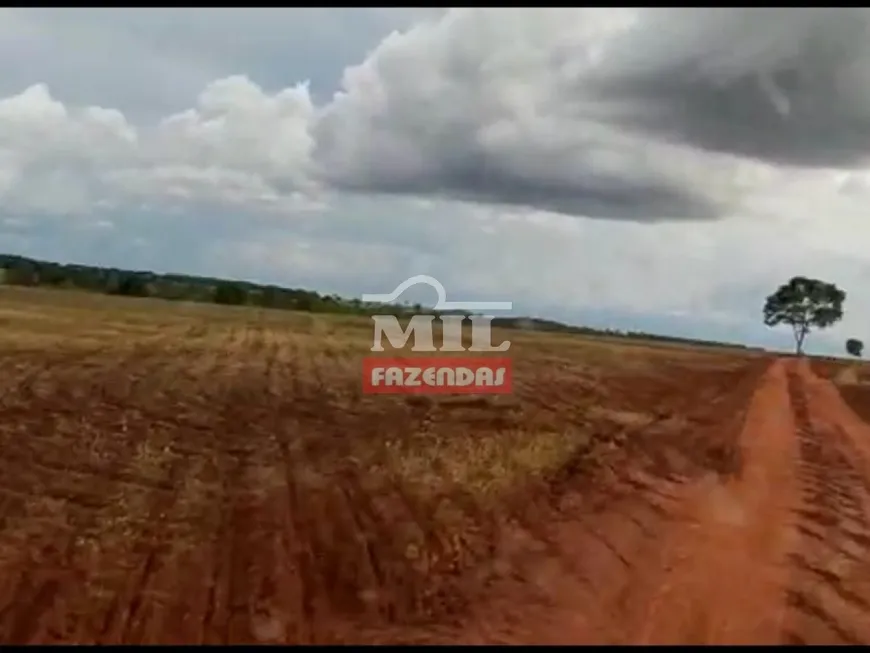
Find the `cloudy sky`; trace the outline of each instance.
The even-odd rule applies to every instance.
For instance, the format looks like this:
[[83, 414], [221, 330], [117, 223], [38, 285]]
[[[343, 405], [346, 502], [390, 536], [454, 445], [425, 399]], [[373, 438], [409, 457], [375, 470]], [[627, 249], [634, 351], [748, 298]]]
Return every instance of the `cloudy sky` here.
[[844, 323], [811, 339], [810, 351], [840, 353], [846, 336], [870, 337], [870, 220], [870, 10], [862, 9], [160, 9], [120, 9], [0, 9], [0, 162], [0, 251], [66, 261], [233, 277], [355, 295], [390, 291], [411, 274], [433, 274], [447, 287], [449, 300], [512, 300], [517, 311], [577, 323], [787, 346], [791, 335], [761, 326], [763, 298], [794, 274], [833, 280], [849, 293]]

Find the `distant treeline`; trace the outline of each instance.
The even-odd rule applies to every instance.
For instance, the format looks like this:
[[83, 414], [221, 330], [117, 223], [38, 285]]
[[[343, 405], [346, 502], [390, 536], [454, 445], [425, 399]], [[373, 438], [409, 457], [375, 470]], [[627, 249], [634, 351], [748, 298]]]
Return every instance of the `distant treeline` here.
[[[407, 317], [416, 314], [440, 314], [419, 304], [385, 305], [366, 303], [359, 299], [348, 299], [335, 295], [322, 295], [314, 291], [215, 278], [176, 274], [160, 274], [148, 271], [138, 271], [74, 264], [62, 264], [32, 259], [20, 256], [0, 254], [0, 282], [7, 285], [75, 289], [118, 296], [151, 297], [169, 300], [213, 303], [225, 305], [247, 305], [267, 308], [322, 313], [341, 313], [355, 315], [388, 314]], [[520, 318], [494, 318], [493, 325], [503, 328], [625, 338], [692, 345], [748, 349], [742, 345], [690, 339], [631, 331], [605, 330], [569, 325], [546, 319], [524, 317]]]
[[695, 346], [734, 348], [738, 349], [763, 351], [763, 348], [755, 348], [740, 344], [694, 339], [635, 331], [629, 331], [613, 329], [597, 329], [589, 327], [568, 325], [555, 321], [539, 318], [522, 318], [495, 318], [492, 322], [493, 326], [512, 329], [527, 329], [538, 331], [566, 333], [590, 336], [603, 336], [617, 338], [623, 338]]

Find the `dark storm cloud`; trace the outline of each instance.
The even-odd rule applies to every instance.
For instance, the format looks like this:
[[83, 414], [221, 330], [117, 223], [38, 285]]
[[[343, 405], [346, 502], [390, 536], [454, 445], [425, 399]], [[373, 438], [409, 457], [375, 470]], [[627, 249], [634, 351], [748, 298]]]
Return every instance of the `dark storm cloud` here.
[[488, 204], [498, 204], [539, 209], [571, 215], [580, 215], [619, 220], [644, 221], [694, 219], [715, 219], [719, 214], [715, 203], [689, 189], [665, 184], [631, 182], [617, 175], [605, 176], [591, 169], [577, 170], [578, 178], [541, 177], [540, 171], [531, 169], [511, 171], [487, 163], [481, 158], [471, 157], [465, 165], [447, 166], [431, 175], [400, 175], [388, 166], [386, 174], [379, 174], [377, 166], [372, 166], [363, 179], [334, 178], [333, 186], [349, 191], [418, 196], [429, 196]]
[[867, 160], [870, 143], [870, 10], [837, 8], [758, 8], [750, 9], [695, 9], [650, 11], [642, 26], [609, 44], [607, 61], [599, 73], [587, 79], [587, 90], [600, 99], [608, 100], [609, 118], [619, 124], [709, 149], [794, 165], [821, 166], [846, 166]]
[[846, 166], [862, 161], [870, 151], [870, 53], [867, 39], [870, 11], [866, 9], [629, 9], [454, 10], [441, 21], [389, 38], [361, 65], [345, 72], [344, 89], [322, 113], [316, 128], [317, 158], [324, 180], [342, 189], [441, 196], [524, 206], [598, 218], [646, 221], [715, 218], [729, 213], [735, 194], [727, 188], [745, 156], [775, 164]]

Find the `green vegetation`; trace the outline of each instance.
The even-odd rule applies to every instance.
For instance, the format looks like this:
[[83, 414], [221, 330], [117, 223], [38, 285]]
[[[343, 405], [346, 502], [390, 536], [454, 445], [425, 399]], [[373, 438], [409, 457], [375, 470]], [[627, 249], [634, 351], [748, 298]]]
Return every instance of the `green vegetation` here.
[[216, 286], [214, 294], [214, 302], [218, 304], [229, 305], [243, 305], [247, 302], [248, 296], [248, 292], [237, 283], [227, 282], [221, 282]]
[[[419, 313], [447, 314], [455, 311], [438, 312], [416, 305], [381, 305], [365, 303], [358, 299], [347, 299], [334, 295], [322, 295], [313, 291], [222, 279], [176, 274], [160, 274], [148, 271], [135, 271], [75, 264], [62, 264], [31, 259], [21, 256], [0, 254], [0, 272], [6, 285], [51, 287], [133, 297], [152, 297], [167, 300], [215, 303], [225, 305], [246, 305], [264, 308], [303, 311], [315, 313], [341, 313], [355, 315], [388, 314], [407, 317]], [[690, 339], [632, 331], [606, 330], [567, 325], [551, 320], [523, 317], [506, 317], [493, 319], [493, 326], [502, 328], [567, 333], [591, 336], [622, 337], [633, 339], [698, 346], [709, 346], [748, 349], [742, 345]]]
[[781, 286], [767, 298], [763, 308], [764, 324], [770, 327], [785, 323], [792, 327], [797, 354], [801, 356], [805, 339], [812, 329], [827, 328], [843, 318], [843, 304], [846, 298], [846, 293], [833, 284], [816, 279], [797, 276]]
[[847, 340], [845, 345], [847, 353], [851, 355], [860, 358], [862, 355], [864, 343], [860, 340], [851, 338]]

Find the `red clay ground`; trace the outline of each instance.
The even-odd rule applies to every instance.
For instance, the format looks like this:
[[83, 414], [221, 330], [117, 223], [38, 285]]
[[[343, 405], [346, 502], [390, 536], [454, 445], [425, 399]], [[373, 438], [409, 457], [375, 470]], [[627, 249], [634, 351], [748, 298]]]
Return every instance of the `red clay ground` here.
[[731, 478], [711, 476], [691, 482], [664, 482], [638, 478], [633, 496], [595, 516], [577, 510], [576, 519], [557, 524], [558, 552], [549, 549], [531, 563], [523, 581], [504, 582], [485, 600], [480, 600], [467, 624], [434, 635], [419, 631], [413, 641], [494, 643], [771, 644], [867, 644], [870, 636], [870, 428], [847, 407], [831, 383], [814, 375], [805, 361], [781, 360], [773, 362], [756, 390], [740, 438], [743, 455], [742, 470]]
[[[176, 324], [126, 346], [9, 351], [0, 362], [0, 643], [394, 643], [398, 642], [627, 643], [870, 642], [870, 428], [845, 404], [831, 382], [814, 375], [805, 361], [693, 357], [631, 358], [628, 349], [594, 369], [572, 357], [565, 341], [516, 361], [517, 395], [511, 404], [389, 401], [358, 396], [359, 378], [345, 375], [344, 344], [323, 333], [318, 356], [272, 329], [228, 329], [216, 347], [194, 326], [182, 333]], [[544, 475], [512, 480], [518, 469], [537, 469], [550, 459], [560, 461]], [[565, 449], [547, 433], [572, 434]]]

